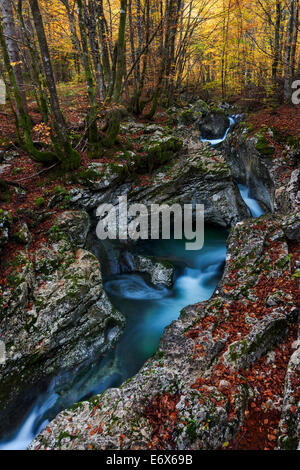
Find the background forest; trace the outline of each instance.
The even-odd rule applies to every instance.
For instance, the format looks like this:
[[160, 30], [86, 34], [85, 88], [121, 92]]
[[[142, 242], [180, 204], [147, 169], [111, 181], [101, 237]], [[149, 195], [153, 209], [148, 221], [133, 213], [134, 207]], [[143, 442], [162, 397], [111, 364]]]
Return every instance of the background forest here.
[[[300, 67], [299, 0], [0, 0], [0, 449], [131, 449], [142, 450], [245, 449], [249, 450], [300, 449], [300, 286]], [[113, 215], [122, 195], [132, 208], [170, 207], [169, 219], [161, 219], [168, 235], [159, 240], [102, 240], [95, 227]], [[185, 240], [170, 239], [172, 206], [205, 205], [204, 249], [186, 250]], [[98, 211], [104, 203], [108, 216]]]

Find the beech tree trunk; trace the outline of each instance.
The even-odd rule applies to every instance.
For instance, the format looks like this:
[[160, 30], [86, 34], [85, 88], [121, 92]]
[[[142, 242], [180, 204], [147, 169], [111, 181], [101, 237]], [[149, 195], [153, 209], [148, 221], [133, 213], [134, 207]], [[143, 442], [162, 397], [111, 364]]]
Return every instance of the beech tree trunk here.
[[65, 121], [60, 108], [54, 76], [50, 56], [48, 45], [46, 37], [42, 18], [39, 6], [38, 0], [29, 0], [34, 23], [40, 49], [43, 66], [48, 89], [51, 108], [55, 120], [55, 124], [58, 140], [58, 144], [56, 147], [56, 151], [60, 160], [62, 161], [65, 168], [68, 169], [77, 168], [80, 164], [80, 155], [72, 149], [69, 139]]
[[76, 0], [78, 10], [80, 34], [81, 38], [81, 43], [83, 58], [83, 63], [85, 72], [89, 103], [88, 118], [87, 120], [88, 130], [89, 152], [91, 156], [98, 153], [98, 157], [102, 155], [102, 151], [99, 140], [97, 125], [97, 121], [98, 107], [96, 97], [96, 92], [91, 64], [89, 56], [88, 39], [86, 28], [84, 6], [82, 0]]
[[125, 32], [127, 12], [127, 0], [120, 0], [120, 17], [118, 39], [117, 46], [116, 75], [113, 96], [113, 100], [115, 103], [119, 103], [121, 98], [122, 81], [125, 73], [125, 59], [126, 61], [125, 52]]

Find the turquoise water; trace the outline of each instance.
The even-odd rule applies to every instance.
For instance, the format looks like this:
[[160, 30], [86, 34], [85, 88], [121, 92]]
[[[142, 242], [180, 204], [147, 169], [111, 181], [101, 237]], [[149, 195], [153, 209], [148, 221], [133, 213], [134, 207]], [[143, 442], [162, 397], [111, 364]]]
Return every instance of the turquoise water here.
[[185, 306], [209, 299], [213, 293], [216, 286], [221, 277], [226, 255], [226, 241], [227, 233], [221, 230], [213, 229], [207, 229], [205, 233], [205, 244], [202, 250], [198, 252], [184, 250], [184, 241], [170, 241], [150, 242], [146, 254], [154, 255], [172, 262], [177, 269], [177, 274], [174, 289], [158, 288], [150, 285], [145, 278], [138, 274], [125, 274], [119, 275], [106, 282], [106, 291], [115, 307], [127, 316], [128, 322], [125, 331], [116, 348], [119, 364], [120, 383], [135, 374], [138, 370], [157, 348], [160, 338], [165, 327], [178, 317], [180, 312]]

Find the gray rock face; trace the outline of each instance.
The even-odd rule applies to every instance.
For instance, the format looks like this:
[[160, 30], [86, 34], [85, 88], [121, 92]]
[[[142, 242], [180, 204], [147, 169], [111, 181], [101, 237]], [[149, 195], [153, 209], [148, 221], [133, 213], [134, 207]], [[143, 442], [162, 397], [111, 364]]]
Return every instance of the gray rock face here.
[[[61, 371], [77, 366], [110, 348], [122, 331], [125, 323], [124, 317], [113, 308], [104, 291], [99, 261], [89, 252], [75, 246], [77, 238], [80, 246], [84, 245], [86, 233], [89, 223], [87, 214], [75, 212], [67, 212], [59, 216], [50, 233], [54, 239], [52, 245], [43, 245], [30, 257], [26, 251], [19, 254], [14, 264], [18, 266], [12, 271], [9, 279], [11, 284], [2, 292], [0, 318], [1, 339], [6, 343], [6, 362], [0, 366], [0, 434], [7, 431], [10, 425], [7, 416], [11, 415], [12, 408], [18, 408], [17, 396], [31, 385]], [[22, 418], [22, 410], [18, 409], [16, 415]]]
[[[299, 214], [300, 202], [300, 169], [298, 168], [291, 173], [289, 182], [286, 187], [282, 185], [282, 183], [275, 178], [276, 183], [275, 198], [275, 208], [281, 212], [286, 213], [293, 210]], [[299, 230], [299, 224], [298, 227]]]
[[152, 179], [152, 183], [149, 187], [132, 189], [128, 194], [128, 201], [142, 202], [147, 205], [154, 204], [204, 204], [205, 208], [205, 221], [222, 227], [231, 227], [240, 220], [248, 216], [248, 210], [241, 198], [235, 186], [232, 181], [230, 168], [226, 164], [222, 157], [209, 148], [200, 146], [199, 150], [189, 151], [188, 156], [180, 158], [171, 165], [167, 172], [157, 172]]
[[0, 210], [0, 252], [5, 244], [8, 240], [9, 236], [9, 230], [12, 224], [12, 218], [10, 213]]
[[299, 211], [300, 203], [300, 172], [299, 168], [294, 170], [290, 175], [290, 179], [287, 183], [283, 183], [281, 178], [283, 162], [279, 159], [274, 159], [260, 153], [257, 149], [258, 137], [256, 136], [250, 138], [245, 134], [240, 135], [234, 132], [232, 132], [222, 145], [223, 150], [222, 152], [232, 171], [233, 178], [237, 181], [249, 187], [252, 197], [263, 203], [271, 212], [281, 212], [285, 214]]
[[139, 255], [134, 256], [135, 268], [137, 272], [146, 273], [150, 274], [151, 282], [155, 285], [161, 285], [168, 288], [172, 287], [174, 280], [174, 267], [169, 263], [161, 261], [155, 258]]
[[272, 212], [274, 211], [275, 183], [271, 175], [271, 163], [269, 159], [264, 159], [256, 149], [257, 138], [249, 138], [245, 136], [231, 133], [222, 145], [224, 150], [223, 153], [232, 170], [233, 179], [249, 187], [251, 193], [254, 198], [261, 202]]
[[[243, 422], [248, 401], [255, 393], [250, 384], [245, 382], [245, 370], [250, 364], [254, 364], [276, 344], [281, 342], [286, 334], [290, 320], [297, 315], [297, 309], [292, 296], [280, 305], [266, 307], [259, 295], [262, 267], [264, 271], [265, 283], [281, 286], [280, 277], [292, 274], [287, 242], [282, 227], [287, 219], [262, 216], [259, 224], [255, 221], [249, 221], [238, 224], [231, 232], [228, 243], [228, 252], [226, 268], [221, 282], [210, 301], [184, 308], [179, 319], [166, 329], [155, 356], [148, 361], [137, 375], [118, 389], [110, 389], [90, 401], [80, 403], [58, 415], [50, 424], [48, 430], [43, 431], [30, 445], [30, 449], [42, 448], [67, 449], [157, 449], [217, 449], [227, 445], [233, 439]], [[157, 409], [158, 426], [152, 424]], [[298, 365], [298, 355], [292, 363]]]
[[236, 369], [246, 368], [267, 352], [270, 348], [275, 345], [283, 339], [287, 333], [289, 317], [281, 312], [274, 310], [271, 314], [266, 316], [263, 320], [256, 322], [248, 335], [241, 341], [237, 341], [231, 344], [229, 348], [223, 357], [224, 364], [229, 367], [232, 367]]
[[279, 424], [278, 449], [283, 450], [293, 450], [297, 449], [300, 450], [300, 399], [299, 395], [300, 383], [300, 342], [297, 340], [296, 349], [291, 358], [289, 363], [285, 380], [284, 396], [281, 420]]
[[32, 239], [30, 232], [26, 223], [23, 223], [19, 228], [18, 230], [14, 232], [13, 237], [16, 241], [25, 245], [27, 245], [31, 243]]
[[56, 224], [59, 232], [67, 232], [70, 243], [78, 247], [84, 247], [87, 235], [90, 229], [90, 221], [89, 217], [87, 213], [83, 211], [66, 211], [58, 215]]
[[283, 223], [283, 229], [286, 235], [289, 240], [295, 240], [300, 241], [300, 212], [298, 212], [294, 214], [293, 213], [286, 217]]

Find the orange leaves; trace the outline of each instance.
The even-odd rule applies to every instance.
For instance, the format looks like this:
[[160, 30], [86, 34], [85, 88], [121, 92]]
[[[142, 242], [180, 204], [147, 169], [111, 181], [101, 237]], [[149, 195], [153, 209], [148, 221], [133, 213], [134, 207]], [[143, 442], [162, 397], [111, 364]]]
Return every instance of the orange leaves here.
[[148, 448], [157, 448], [164, 449], [167, 443], [172, 444], [171, 440], [172, 436], [173, 428], [177, 420], [178, 412], [176, 406], [179, 400], [179, 396], [177, 393], [173, 395], [167, 393], [155, 397], [149, 405], [145, 409], [143, 414], [149, 421], [153, 428], [153, 435], [152, 442], [148, 444]]

